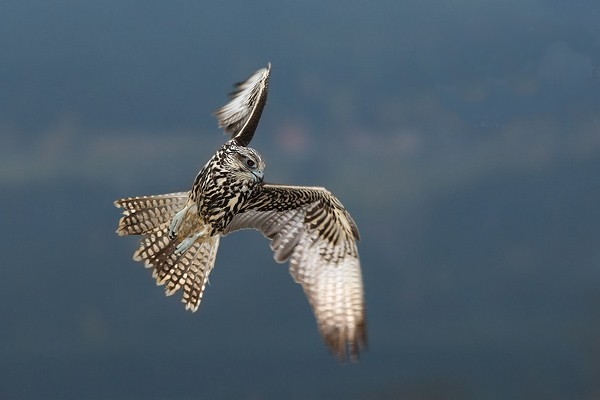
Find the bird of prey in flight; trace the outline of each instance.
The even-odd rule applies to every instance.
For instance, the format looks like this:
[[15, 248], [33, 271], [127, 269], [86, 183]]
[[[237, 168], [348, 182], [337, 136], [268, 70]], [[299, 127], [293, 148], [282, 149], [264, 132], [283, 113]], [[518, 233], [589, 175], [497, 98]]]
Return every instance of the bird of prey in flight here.
[[184, 308], [194, 311], [198, 309], [210, 273], [214, 265], [220, 238], [234, 231], [249, 228], [259, 230], [268, 239], [276, 261], [280, 263], [289, 261], [291, 276], [302, 286], [315, 314], [319, 330], [331, 352], [343, 360], [347, 359], [356, 360], [367, 344], [365, 304], [360, 263], [356, 242], [359, 238], [359, 232], [353, 219], [338, 199], [325, 188], [273, 184], [263, 181], [265, 162], [259, 153], [248, 146], [254, 134], [266, 102], [271, 68], [270, 63], [266, 68], [260, 69], [244, 82], [236, 84], [227, 104], [215, 112], [219, 124], [231, 137], [209, 160], [199, 172], [189, 191], [147, 196], [125, 198], [115, 201], [115, 206], [124, 210], [117, 231], [118, 235], [142, 235], [139, 249], [134, 253], [134, 260], [143, 261], [146, 267], [152, 269], [157, 285], [165, 285], [166, 294], [171, 295], [182, 288]]

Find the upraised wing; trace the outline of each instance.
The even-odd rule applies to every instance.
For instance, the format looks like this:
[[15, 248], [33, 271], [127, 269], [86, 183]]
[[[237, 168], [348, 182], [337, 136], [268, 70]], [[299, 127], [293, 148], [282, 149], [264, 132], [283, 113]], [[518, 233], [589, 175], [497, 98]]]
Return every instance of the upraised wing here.
[[259, 70], [245, 81], [234, 84], [234, 90], [230, 95], [230, 101], [215, 112], [220, 127], [230, 134], [239, 146], [248, 146], [258, 125], [263, 109], [266, 103], [268, 90], [268, 84], [271, 67], [270, 62], [267, 67]]
[[235, 216], [226, 229], [226, 233], [241, 229], [251, 228], [259, 230], [270, 240], [275, 260], [280, 263], [290, 260], [290, 272], [297, 283], [301, 284], [315, 314], [320, 332], [331, 351], [344, 360], [348, 355], [354, 360], [367, 345], [365, 306], [361, 271], [356, 242], [359, 238], [358, 230], [352, 218], [336, 197], [324, 188], [287, 186], [266, 184], [250, 200], [249, 206]]

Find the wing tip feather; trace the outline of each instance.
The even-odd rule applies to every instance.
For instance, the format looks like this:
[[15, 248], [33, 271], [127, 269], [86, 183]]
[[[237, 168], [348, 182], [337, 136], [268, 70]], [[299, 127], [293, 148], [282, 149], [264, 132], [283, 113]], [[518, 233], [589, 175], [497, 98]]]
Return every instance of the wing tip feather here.
[[349, 362], [358, 362], [361, 354], [368, 350], [367, 326], [364, 318], [356, 324], [352, 330], [336, 328], [334, 328], [326, 332], [321, 332], [324, 340], [331, 354], [344, 363]]

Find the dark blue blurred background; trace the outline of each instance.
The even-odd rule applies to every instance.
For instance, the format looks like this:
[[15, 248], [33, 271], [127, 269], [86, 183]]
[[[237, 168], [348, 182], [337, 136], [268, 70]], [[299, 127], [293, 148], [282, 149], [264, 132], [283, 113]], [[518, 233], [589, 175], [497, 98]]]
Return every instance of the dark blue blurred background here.
[[[600, 392], [600, 4], [595, 1], [528, 0], [524, 1], [252, 1], [49, 1], [3, 0], [0, 4], [0, 203], [2, 288], [0, 292], [0, 399], [311, 399], [334, 398], [365, 399], [595, 399]], [[340, 197], [362, 229], [360, 248], [368, 303], [370, 348], [358, 364], [341, 365], [326, 353], [304, 295], [283, 266], [275, 263], [265, 240], [256, 232], [243, 232], [224, 239], [199, 313], [185, 312], [177, 295], [167, 299], [142, 266], [131, 259], [137, 240], [114, 235], [120, 212], [111, 203], [119, 197], [187, 190], [199, 168], [225, 140], [210, 112], [224, 104], [232, 83], [243, 79], [270, 61], [273, 65], [269, 102], [253, 144], [267, 159], [267, 181], [326, 186]]]

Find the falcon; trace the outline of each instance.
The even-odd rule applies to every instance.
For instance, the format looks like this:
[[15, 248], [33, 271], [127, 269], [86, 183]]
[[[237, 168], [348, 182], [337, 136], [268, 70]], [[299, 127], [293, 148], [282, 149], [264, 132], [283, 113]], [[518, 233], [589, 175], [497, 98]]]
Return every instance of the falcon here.
[[117, 231], [119, 235], [143, 235], [140, 245], [133, 258], [152, 270], [157, 285], [165, 285], [166, 295], [171, 295], [182, 289], [184, 307], [194, 312], [198, 309], [211, 271], [214, 266], [220, 238], [232, 232], [243, 229], [256, 229], [269, 239], [275, 261], [282, 263], [289, 261], [291, 275], [302, 287], [314, 312], [319, 330], [330, 351], [342, 360], [356, 360], [367, 344], [364, 292], [357, 244], [359, 232], [355, 222], [339, 200], [325, 188], [272, 184], [264, 182], [265, 161], [259, 153], [248, 146], [257, 128], [267, 97], [271, 65], [267, 65], [243, 82], [236, 84], [227, 104], [215, 112], [219, 125], [231, 137], [209, 160], [197, 175], [190, 191], [156, 195], [124, 198], [114, 202], [115, 206], [124, 210]]

